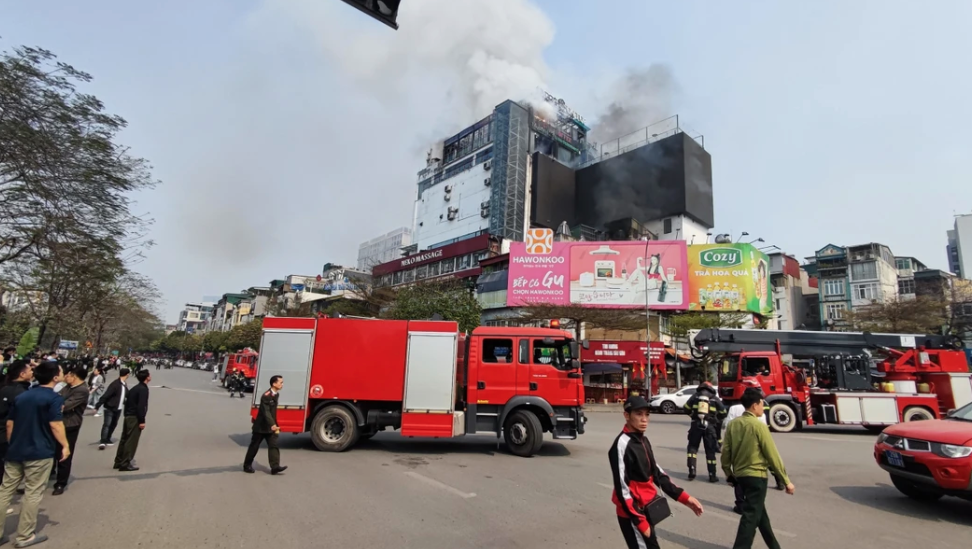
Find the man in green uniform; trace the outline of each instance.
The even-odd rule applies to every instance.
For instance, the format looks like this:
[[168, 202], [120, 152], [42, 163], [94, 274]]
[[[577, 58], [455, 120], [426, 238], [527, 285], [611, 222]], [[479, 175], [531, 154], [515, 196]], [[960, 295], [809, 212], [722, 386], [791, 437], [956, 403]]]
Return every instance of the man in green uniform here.
[[765, 505], [768, 481], [768, 471], [772, 472], [778, 483], [785, 485], [787, 494], [794, 495], [795, 487], [788, 479], [785, 469], [767, 425], [759, 421], [764, 412], [762, 393], [757, 389], [750, 388], [745, 391], [741, 400], [746, 410], [743, 415], [729, 423], [723, 442], [722, 466], [731, 485], [740, 484], [743, 493], [742, 514], [733, 549], [751, 549], [757, 528], [769, 549], [781, 549], [772, 529]]

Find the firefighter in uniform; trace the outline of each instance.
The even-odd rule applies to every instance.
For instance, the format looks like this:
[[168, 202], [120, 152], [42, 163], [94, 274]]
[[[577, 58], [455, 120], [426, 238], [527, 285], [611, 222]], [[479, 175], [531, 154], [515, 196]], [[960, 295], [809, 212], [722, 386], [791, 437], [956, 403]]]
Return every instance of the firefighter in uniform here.
[[707, 468], [709, 473], [709, 481], [713, 483], [718, 482], [716, 455], [720, 441], [721, 425], [727, 414], [726, 408], [718, 398], [716, 391], [710, 382], [706, 381], [699, 385], [696, 393], [686, 402], [685, 409], [692, 419], [688, 434], [687, 463], [689, 471], [688, 480], [694, 480], [697, 473], [697, 454], [700, 444], [704, 444]]
[[240, 398], [244, 398], [244, 392], [246, 384], [245, 378], [243, 374], [240, 370], [234, 370], [233, 374], [231, 375], [229, 385], [231, 398], [233, 398], [235, 393], [239, 393]]
[[270, 474], [275, 475], [286, 470], [287, 466], [280, 466], [280, 456], [278, 444], [278, 437], [280, 429], [277, 423], [277, 409], [279, 393], [283, 386], [283, 376], [275, 375], [270, 378], [271, 387], [261, 397], [258, 411], [253, 421], [251, 441], [246, 453], [243, 466], [244, 472], [251, 474], [255, 472], [252, 466], [253, 461], [263, 440], [267, 440]]

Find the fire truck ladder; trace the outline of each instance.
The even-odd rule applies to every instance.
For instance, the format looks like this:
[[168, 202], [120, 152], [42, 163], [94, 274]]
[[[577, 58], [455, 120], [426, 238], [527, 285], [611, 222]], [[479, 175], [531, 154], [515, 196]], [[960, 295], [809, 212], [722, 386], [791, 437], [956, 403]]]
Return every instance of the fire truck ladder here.
[[953, 336], [900, 334], [889, 334], [862, 332], [828, 332], [721, 329], [702, 329], [695, 335], [692, 347], [693, 353], [698, 359], [710, 352], [774, 352], [799, 356], [807, 356], [849, 354], [854, 355], [863, 353], [868, 349], [878, 349], [882, 348], [901, 349], [923, 348], [928, 349], [951, 349], [956, 350], [964, 348], [961, 340]]

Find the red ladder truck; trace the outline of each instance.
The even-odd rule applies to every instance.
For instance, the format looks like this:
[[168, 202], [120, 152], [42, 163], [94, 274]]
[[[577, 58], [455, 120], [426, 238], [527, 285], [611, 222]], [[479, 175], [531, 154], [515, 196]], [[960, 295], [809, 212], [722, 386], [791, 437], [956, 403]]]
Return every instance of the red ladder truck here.
[[343, 451], [389, 427], [407, 437], [451, 438], [468, 434], [491, 433], [503, 437], [512, 454], [529, 457], [539, 451], [546, 431], [556, 439], [574, 439], [584, 432], [584, 387], [578, 359], [578, 344], [567, 331], [541, 328], [479, 327], [469, 334], [460, 333], [454, 321], [407, 321], [346, 318], [301, 318], [265, 317], [257, 370], [257, 388], [250, 415], [255, 418], [260, 398], [275, 374], [283, 376], [285, 384], [278, 401], [278, 425], [282, 432], [299, 433], [310, 432], [314, 445], [321, 451]]
[[694, 334], [692, 348], [696, 358], [711, 353], [723, 353], [717, 360], [720, 397], [725, 401], [739, 401], [748, 383], [757, 382], [763, 390], [769, 409], [769, 426], [776, 432], [790, 432], [805, 425], [828, 424], [857, 425], [877, 431], [890, 424], [944, 417], [949, 411], [972, 401], [972, 376], [961, 341], [951, 336], [831, 332], [705, 329]]

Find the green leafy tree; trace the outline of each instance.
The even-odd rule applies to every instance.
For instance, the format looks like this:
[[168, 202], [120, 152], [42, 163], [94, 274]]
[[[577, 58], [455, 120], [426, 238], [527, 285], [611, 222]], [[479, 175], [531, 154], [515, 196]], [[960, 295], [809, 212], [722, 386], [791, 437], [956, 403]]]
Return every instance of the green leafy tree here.
[[262, 333], [262, 322], [258, 320], [254, 320], [249, 322], [235, 326], [228, 332], [228, 336], [225, 343], [226, 348], [231, 351], [238, 351], [248, 347], [253, 349], [258, 350]]
[[[695, 312], [670, 316], [669, 321], [669, 334], [675, 342], [688, 346], [691, 333], [696, 330], [715, 328], [741, 328], [750, 316], [745, 313], [712, 313]], [[715, 357], [708, 355], [700, 359], [699, 367], [703, 373], [704, 379], [715, 382], [716, 377], [715, 368], [710, 368]]]
[[16, 352], [19, 357], [24, 357], [33, 352], [36, 348], [39, 340], [38, 336], [39, 332], [38, 328], [34, 327], [27, 330], [20, 339]]
[[432, 281], [411, 285], [398, 290], [391, 305], [382, 315], [388, 319], [411, 320], [430, 319], [437, 314], [445, 320], [457, 321], [460, 331], [471, 331], [481, 323], [481, 307], [467, 285], [457, 280], [446, 280], [444, 281]]

